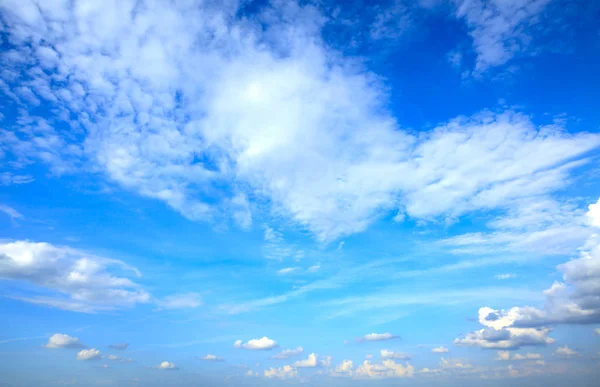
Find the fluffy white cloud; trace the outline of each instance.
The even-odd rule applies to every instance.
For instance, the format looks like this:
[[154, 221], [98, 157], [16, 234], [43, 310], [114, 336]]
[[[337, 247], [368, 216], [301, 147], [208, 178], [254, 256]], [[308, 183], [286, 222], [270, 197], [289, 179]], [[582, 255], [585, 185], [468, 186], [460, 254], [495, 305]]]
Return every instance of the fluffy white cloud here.
[[167, 361], [163, 361], [157, 366], [156, 367], [157, 369], [166, 370], [178, 370], [178, 367], [174, 364]]
[[366, 341], [379, 341], [390, 340], [398, 337], [396, 336], [395, 336], [388, 332], [384, 333], [372, 333], [364, 335], [361, 340]]
[[446, 353], [450, 351], [446, 348], [442, 346], [439, 347], [435, 348], [434, 347], [431, 351], [431, 352], [436, 353]]
[[406, 360], [410, 360], [411, 356], [407, 354], [399, 352], [395, 352], [387, 350], [388, 349], [384, 349], [380, 351], [380, 354], [383, 359], [393, 359]]
[[545, 327], [537, 328], [518, 328], [513, 326], [514, 322], [522, 317], [520, 308], [514, 308], [507, 312], [495, 310], [485, 307], [479, 309], [479, 322], [487, 328], [466, 334], [464, 337], [455, 339], [453, 344], [465, 346], [476, 346], [484, 348], [497, 349], [515, 349], [524, 346], [531, 346], [552, 344], [556, 341], [548, 336], [552, 329]]
[[314, 353], [310, 353], [307, 359], [296, 361], [293, 365], [294, 367], [301, 368], [313, 368], [317, 366], [317, 355]]
[[[214, 219], [228, 215], [244, 228], [252, 224], [253, 203], [267, 198], [275, 215], [289, 217], [325, 242], [363, 230], [388, 211], [421, 220], [454, 219], [468, 212], [510, 208], [514, 200], [547, 194], [564, 186], [572, 169], [581, 164], [584, 153], [600, 145], [598, 134], [568, 134], [556, 125], [537, 127], [528, 117], [510, 112], [498, 114], [485, 112], [470, 118], [460, 117], [418, 135], [401, 129], [387, 109], [385, 91], [375, 76], [333, 51], [321, 38], [321, 29], [326, 20], [314, 6], [293, 3], [240, 19], [235, 1], [217, 8], [208, 4], [114, 1], [71, 6], [70, 2], [46, 2], [42, 5], [14, 0], [1, 3], [10, 54], [3, 58], [5, 94], [16, 103], [48, 105], [56, 116], [41, 118], [22, 108], [13, 127], [2, 129], [2, 150], [22, 165], [35, 161], [44, 162], [56, 175], [77, 170], [94, 170], [127, 189], [164, 202], [190, 219]], [[478, 55], [478, 69], [504, 62], [515, 50], [505, 44], [544, 7], [544, 0], [536, 0], [530, 4], [470, 1], [458, 6], [458, 15], [468, 22]], [[70, 134], [75, 130], [82, 134], [75, 139]]]
[[59, 247], [46, 243], [38, 243], [26, 241], [16, 241], [17, 242], [0, 243], [0, 278], [14, 280], [22, 280], [47, 289], [55, 293], [51, 296], [21, 296], [13, 298], [28, 302], [81, 312], [93, 312], [130, 306], [150, 301], [150, 295], [137, 284], [128, 278], [111, 274], [109, 270], [117, 268], [122, 273], [132, 272], [138, 278], [141, 274], [135, 269], [118, 260], [100, 257], [69, 247]]
[[520, 361], [521, 360], [539, 360], [543, 358], [544, 357], [540, 354], [536, 353], [516, 354], [514, 354], [511, 358], [510, 353], [510, 351], [498, 351], [495, 360], [505, 361], [512, 360]]
[[47, 348], [80, 348], [84, 347], [81, 342], [79, 338], [70, 336], [65, 334], [55, 333], [48, 339], [48, 343], [44, 345]]
[[366, 360], [359, 366], [354, 369], [351, 373], [354, 378], [382, 378], [405, 377], [412, 377], [415, 369], [410, 364], [406, 365], [398, 364], [393, 360], [384, 360], [380, 363], [373, 363], [367, 360]]
[[77, 353], [77, 360], [93, 360], [98, 359], [102, 356], [101, 355], [100, 351], [94, 348], [90, 348], [92, 349], [86, 349], [82, 350]]
[[299, 375], [297, 371], [294, 367], [287, 365], [280, 368], [275, 368], [271, 367], [270, 369], [264, 371], [264, 376], [268, 378], [273, 378], [288, 379], [295, 378]]
[[200, 359], [207, 361], [222, 361], [225, 359], [220, 358], [213, 354], [208, 354], [204, 356]]
[[351, 372], [354, 368], [354, 363], [350, 360], [343, 360], [340, 364], [335, 367], [335, 372], [338, 373], [347, 373]]
[[182, 294], [176, 294], [165, 297], [156, 301], [156, 303], [160, 309], [176, 309], [195, 308], [202, 305], [202, 301], [201, 296], [197, 293], [186, 293]]
[[566, 345], [565, 346], [559, 347], [556, 349], [554, 353], [558, 356], [566, 358], [571, 357], [577, 356], [580, 354], [579, 353], [573, 350]]
[[[592, 324], [600, 322], [600, 299], [598, 295], [600, 291], [600, 237], [594, 233], [579, 250], [580, 257], [557, 266], [558, 270], [563, 273], [563, 282], [556, 282], [544, 292], [546, 303], [543, 309], [531, 307], [514, 307], [506, 311], [502, 310], [494, 310], [488, 307], [479, 308], [479, 322], [487, 328], [468, 334], [463, 338], [456, 339], [454, 343], [461, 345], [480, 346], [486, 348], [509, 349], [527, 345], [545, 345], [555, 341], [547, 336], [551, 330], [547, 326], [559, 324]], [[595, 216], [595, 207], [590, 206], [587, 215], [592, 220]]]
[[599, 228], [600, 228], [600, 198], [596, 203], [588, 205], [588, 209], [587, 216], [592, 226]]
[[240, 340], [238, 340], [234, 343], [234, 347], [238, 348], [242, 348], [252, 350], [270, 350], [277, 347], [277, 343], [273, 340], [267, 337], [263, 337], [258, 339], [252, 339], [244, 343]]
[[271, 357], [271, 359], [288, 359], [288, 358], [300, 355], [305, 350], [301, 347], [298, 347], [294, 349], [285, 349], [283, 350], [279, 353]]
[[492, 0], [488, 1], [480, 0], [453, 0], [456, 5], [456, 16], [465, 20], [470, 30], [470, 35], [473, 40], [473, 47], [477, 55], [475, 72], [481, 72], [491, 67], [503, 65], [516, 55], [528, 51], [532, 39], [531, 28], [539, 22], [540, 15], [551, 0], [516, 0], [512, 1]]

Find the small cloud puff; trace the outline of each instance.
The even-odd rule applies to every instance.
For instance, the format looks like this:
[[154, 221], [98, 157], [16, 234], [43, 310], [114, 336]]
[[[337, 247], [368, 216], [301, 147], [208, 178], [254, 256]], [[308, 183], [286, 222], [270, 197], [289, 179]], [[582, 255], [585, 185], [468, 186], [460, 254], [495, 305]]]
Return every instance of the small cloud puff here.
[[448, 349], [442, 346], [439, 347], [435, 348], [434, 347], [431, 351], [431, 352], [436, 353], [448, 353], [449, 351]]
[[77, 360], [83, 360], [81, 361], [100, 359], [101, 355], [100, 351], [94, 348], [87, 350], [85, 350], [85, 349], [78, 352], [77, 356]]
[[178, 370], [178, 367], [174, 364], [167, 361], [163, 361], [157, 366], [155, 368], [163, 370]]
[[208, 354], [204, 356], [200, 359], [207, 361], [211, 361], [215, 362], [224, 361], [224, 359], [220, 358], [215, 355], [212, 354]]
[[70, 336], [65, 334], [56, 333], [49, 338], [48, 343], [44, 346], [47, 348], [83, 348], [85, 345], [81, 344], [79, 338]]
[[566, 345], [565, 346], [557, 348], [555, 352], [555, 354], [561, 357], [567, 358], [570, 357], [578, 356], [580, 354], [579, 353], [571, 349]]
[[252, 339], [245, 343], [242, 342], [242, 340], [237, 340], [234, 344], [234, 348], [242, 348], [250, 350], [270, 350], [277, 347], [277, 343], [273, 340], [265, 336], [259, 339]]
[[398, 337], [396, 336], [395, 336], [388, 332], [384, 333], [371, 333], [364, 336], [361, 340], [364, 341], [379, 341], [390, 340]]

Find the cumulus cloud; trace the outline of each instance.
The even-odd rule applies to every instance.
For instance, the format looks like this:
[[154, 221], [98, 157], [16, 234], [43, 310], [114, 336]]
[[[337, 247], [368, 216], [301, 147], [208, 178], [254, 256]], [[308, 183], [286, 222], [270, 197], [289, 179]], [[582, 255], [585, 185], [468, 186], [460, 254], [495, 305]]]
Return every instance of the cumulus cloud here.
[[[228, 215], [243, 228], [252, 226], [253, 202], [269, 202], [274, 215], [288, 217], [325, 242], [362, 231], [387, 212], [420, 220], [455, 219], [471, 211], [506, 210], [516, 199], [547, 194], [565, 186], [572, 169], [584, 162], [583, 155], [600, 144], [600, 136], [593, 134], [570, 134], [558, 126], [536, 126], [528, 117], [512, 112], [496, 113], [484, 112], [470, 118], [460, 117], [418, 134], [401, 129], [386, 107], [386, 91], [376, 77], [326, 45], [320, 35], [325, 19], [313, 5], [292, 3], [277, 10], [261, 8], [241, 19], [236, 1], [216, 8], [209, 3], [112, 1], [73, 6], [70, 2], [46, 2], [41, 6], [14, 0], [1, 3], [10, 54], [3, 58], [4, 94], [16, 104], [48, 106], [56, 114], [41, 118], [30, 109], [20, 109], [14, 124], [1, 130], [3, 154], [19, 165], [42, 162], [56, 175], [91, 170], [126, 189], [163, 202], [190, 220], [214, 220]], [[516, 50], [505, 42], [518, 39], [521, 26], [531, 24], [546, 2], [539, 0], [525, 4], [514, 2], [501, 6], [499, 2], [460, 2], [457, 15], [467, 21], [478, 55], [478, 70], [505, 62]]]
[[82, 348], [85, 346], [81, 343], [79, 338], [70, 336], [65, 334], [55, 333], [48, 339], [48, 343], [44, 345], [47, 348]]
[[579, 353], [565, 345], [566, 346], [559, 347], [556, 349], [554, 353], [558, 356], [565, 358], [574, 357], [579, 355]]
[[178, 370], [178, 367], [174, 364], [167, 361], [163, 361], [158, 366], [154, 367], [161, 370]]
[[317, 355], [314, 353], [310, 353], [307, 359], [296, 361], [293, 365], [294, 367], [301, 368], [313, 368], [317, 366]]
[[285, 349], [283, 350], [279, 353], [271, 357], [271, 359], [286, 359], [297, 356], [303, 353], [304, 349], [300, 346], [294, 349]]
[[479, 309], [479, 322], [486, 327], [477, 331], [466, 334], [464, 337], [455, 339], [453, 344], [464, 346], [476, 346], [484, 348], [497, 349], [515, 349], [524, 346], [535, 346], [551, 344], [556, 341], [548, 336], [552, 329], [545, 327], [537, 328], [520, 328], [512, 326], [516, 320], [520, 317], [519, 310], [512, 310], [507, 313], [489, 308], [485, 307]]
[[234, 343], [234, 347], [238, 348], [242, 348], [252, 350], [270, 350], [277, 347], [277, 343], [273, 340], [266, 337], [256, 339], [252, 339], [244, 343], [240, 340], [238, 340]]
[[272, 367], [264, 371], [264, 377], [269, 378], [290, 379], [295, 378], [299, 375], [297, 371], [294, 367], [287, 365], [280, 368], [274, 368]]
[[439, 347], [435, 348], [434, 347], [431, 351], [431, 352], [436, 353], [446, 353], [450, 351], [446, 348], [442, 346]]
[[393, 360], [384, 360], [380, 363], [373, 363], [367, 360], [350, 372], [354, 378], [373, 378], [377, 379], [382, 378], [407, 377], [412, 377], [414, 372], [413, 366], [409, 364], [407, 365], [398, 364]]
[[[553, 343], [554, 339], [547, 337], [551, 330], [549, 326], [560, 324], [593, 324], [600, 323], [600, 299], [598, 295], [600, 291], [600, 237], [594, 233], [579, 250], [579, 257], [557, 266], [558, 270], [563, 274], [563, 282], [556, 282], [544, 292], [546, 303], [542, 309], [531, 307], [514, 307], [508, 310], [495, 310], [488, 307], [479, 308], [479, 322], [487, 328], [468, 334], [463, 338], [457, 338], [454, 343], [461, 345], [480, 346], [486, 348], [510, 349], [528, 345], [543, 345]], [[594, 204], [589, 209], [587, 216], [593, 223], [596, 215]]]
[[411, 356], [405, 353], [400, 352], [396, 352], [390, 351], [386, 349], [384, 349], [380, 351], [381, 358], [386, 359], [388, 359], [410, 360]]
[[414, 369], [410, 364], [405, 365], [399, 364], [389, 358], [379, 363], [374, 363], [368, 360], [357, 366], [350, 360], [344, 360], [333, 369], [332, 375], [337, 376], [345, 376], [360, 379], [366, 379], [370, 378], [377, 379], [401, 377], [412, 377], [414, 373]]
[[201, 296], [197, 293], [185, 293], [181, 294], [176, 294], [168, 296], [155, 301], [158, 306], [158, 310], [167, 309], [165, 310], [176, 309], [195, 308], [202, 305], [202, 301]]
[[352, 361], [350, 360], [343, 360], [340, 364], [335, 367], [335, 372], [338, 373], [349, 373], [354, 369], [354, 365]]
[[[122, 275], [130, 272], [136, 277], [140, 277], [139, 271], [118, 260], [100, 257], [69, 247], [58, 247], [50, 244], [25, 241], [0, 243], [0, 278], [11, 280], [21, 280], [51, 291], [52, 296], [18, 296], [13, 298], [32, 303], [80, 312], [90, 313], [132, 306], [136, 304], [149, 302], [151, 296], [131, 279]], [[111, 273], [118, 269], [121, 276]]]
[[98, 359], [102, 356], [101, 355], [100, 351], [94, 348], [90, 348], [92, 349], [86, 349], [82, 350], [77, 353], [77, 360], [94, 360]]
[[224, 361], [224, 359], [220, 358], [213, 354], [208, 354], [204, 356], [200, 359], [207, 361], [211, 361], [216, 362]]
[[367, 334], [360, 339], [363, 341], [383, 341], [398, 338], [398, 336], [395, 336], [388, 332], [384, 333], [373, 333]]
[[509, 351], [498, 351], [495, 360], [505, 361], [512, 360], [518, 361], [523, 360], [540, 360], [544, 357], [542, 355], [537, 353], [515, 354], [511, 357], [511, 352]]

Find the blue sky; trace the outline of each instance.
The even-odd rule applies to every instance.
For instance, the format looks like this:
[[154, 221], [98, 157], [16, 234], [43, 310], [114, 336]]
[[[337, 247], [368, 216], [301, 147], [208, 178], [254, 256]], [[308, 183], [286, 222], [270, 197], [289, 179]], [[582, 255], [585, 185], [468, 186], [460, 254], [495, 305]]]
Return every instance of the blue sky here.
[[369, 2], [291, 1], [19, 1], [0, 3], [0, 380], [6, 386], [71, 385], [274, 385], [301, 384], [331, 386], [446, 385], [456, 386], [539, 385], [590, 385], [600, 374], [600, 184], [597, 167], [600, 146], [599, 3], [549, 0], [438, 0]]

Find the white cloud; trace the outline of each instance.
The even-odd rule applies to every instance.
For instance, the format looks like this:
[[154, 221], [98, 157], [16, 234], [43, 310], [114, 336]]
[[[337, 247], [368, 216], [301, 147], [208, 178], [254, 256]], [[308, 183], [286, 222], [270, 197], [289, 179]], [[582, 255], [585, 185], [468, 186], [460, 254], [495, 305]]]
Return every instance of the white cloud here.
[[100, 351], [96, 349], [92, 348], [93, 349], [86, 349], [82, 350], [77, 353], [77, 360], [92, 360], [99, 359], [101, 356]]
[[544, 357], [540, 354], [536, 353], [527, 353], [523, 355], [521, 354], [517, 354], [513, 355], [512, 359], [515, 360], [538, 360], [543, 358]]
[[252, 339], [245, 343], [242, 342], [242, 340], [238, 340], [234, 343], [234, 347], [238, 348], [242, 348], [252, 350], [270, 350], [277, 347], [277, 343], [273, 340], [267, 337], [263, 337], [258, 339]]
[[299, 267], [287, 267], [289, 268], [285, 268], [278, 270], [277, 274], [279, 275], [283, 275], [290, 274], [300, 269]]
[[[23, 165], [36, 161], [47, 164], [54, 174], [94, 170], [128, 190], [163, 202], [192, 220], [213, 220], [228, 216], [243, 227], [250, 227], [255, 203], [269, 203], [269, 214], [288, 217], [326, 242], [361, 231], [388, 212], [421, 220], [455, 219], [472, 211], [507, 210], [516, 199], [543, 196], [565, 186], [571, 173], [586, 152], [599, 146], [598, 134], [570, 134], [556, 126], [535, 126], [528, 117], [512, 112], [498, 113], [483, 112], [471, 118], [460, 117], [418, 135], [400, 128], [386, 107], [386, 92], [377, 78], [327, 46], [319, 36], [325, 19], [313, 6], [290, 5], [270, 11], [268, 28], [259, 17], [237, 18], [238, 7], [235, 3], [217, 8], [201, 4], [151, 2], [142, 8], [132, 1], [114, 1], [70, 9], [69, 2], [43, 4], [32, 18], [17, 0], [2, 3], [4, 19], [15, 54], [6, 56], [4, 67], [21, 75], [14, 79], [4, 78], [10, 97], [28, 106], [36, 99], [52, 107], [57, 116], [41, 119], [22, 109], [14, 127], [2, 129], [2, 150]], [[520, 25], [528, 25], [543, 6], [543, 0], [535, 0], [531, 5], [469, 2], [458, 8], [459, 17], [464, 17], [474, 38], [480, 68], [501, 63], [515, 53], [513, 47], [504, 43], [519, 38]], [[82, 134], [75, 139], [70, 134], [75, 130]]]
[[[514, 307], [508, 310], [495, 310], [487, 307], [479, 308], [479, 322], [487, 328], [468, 334], [463, 338], [457, 338], [454, 343], [461, 345], [480, 346], [486, 348], [509, 349], [527, 345], [543, 345], [551, 343], [555, 340], [548, 337], [551, 329], [546, 326], [560, 324], [588, 324], [600, 322], [600, 301], [597, 296], [600, 291], [600, 238], [594, 233], [579, 250], [580, 257], [558, 265], [557, 269], [563, 273], [563, 282], [556, 282], [544, 292], [546, 303], [543, 309], [531, 307]], [[593, 218], [594, 207], [590, 207], [587, 216]]]
[[507, 312], [496, 310], [485, 307], [479, 309], [479, 322], [487, 328], [466, 334], [464, 337], [455, 339], [453, 344], [464, 346], [476, 346], [484, 348], [497, 349], [515, 349], [524, 346], [531, 346], [552, 344], [556, 341], [548, 336], [552, 329], [545, 327], [518, 328], [513, 326], [514, 322], [518, 320], [521, 316], [519, 308], [514, 308]]
[[18, 219], [23, 218], [23, 215], [13, 208], [5, 205], [0, 205], [0, 212], [5, 214], [14, 220], [14, 219]]
[[301, 347], [298, 347], [294, 349], [287, 349], [283, 350], [279, 353], [271, 357], [271, 359], [288, 359], [288, 358], [300, 355], [305, 350]]
[[469, 32], [473, 40], [473, 47], [477, 55], [475, 71], [482, 72], [491, 67], [503, 65], [515, 56], [530, 50], [530, 43], [532, 39], [532, 27], [539, 22], [540, 15], [551, 0], [523, 0], [507, 1], [497, 0], [483, 1], [453, 0], [456, 4], [456, 16], [465, 20], [470, 30]]
[[163, 370], [178, 370], [178, 367], [174, 364], [167, 361], [163, 361], [157, 366], [155, 368]]
[[335, 372], [338, 373], [347, 373], [351, 372], [354, 368], [354, 363], [350, 360], [343, 360], [339, 365], [335, 367]]
[[80, 348], [84, 347], [81, 342], [79, 338], [70, 336], [65, 334], [55, 333], [48, 339], [48, 343], [44, 346], [47, 348]]
[[301, 368], [313, 368], [317, 366], [317, 355], [314, 353], [310, 353], [307, 359], [296, 361], [293, 365], [294, 367]]
[[599, 228], [600, 228], [600, 198], [597, 202], [588, 206], [588, 211], [586, 215], [588, 218], [592, 226]]
[[280, 368], [271, 368], [264, 371], [264, 376], [267, 378], [271, 378], [290, 379], [295, 378], [299, 375], [296, 369], [288, 365], [286, 365]]
[[495, 360], [505, 361], [512, 360], [516, 361], [527, 360], [540, 360], [544, 357], [542, 355], [537, 353], [515, 354], [511, 357], [510, 355], [510, 351], [506, 350], [508, 351], [498, 351], [497, 354], [498, 354]]
[[185, 293], [181, 294], [176, 294], [165, 297], [156, 301], [156, 303], [160, 309], [176, 309], [195, 308], [202, 305], [202, 301], [201, 296], [197, 293]]
[[361, 340], [368, 341], [380, 341], [389, 340], [393, 339], [397, 337], [388, 332], [384, 333], [373, 333], [367, 334], [361, 338], [363, 339]]
[[80, 312], [93, 312], [131, 306], [150, 301], [150, 295], [129, 278], [111, 274], [109, 270], [118, 268], [120, 273], [132, 273], [138, 278], [141, 274], [135, 269], [118, 260], [99, 257], [70, 247], [59, 247], [46, 243], [38, 243], [26, 241], [16, 241], [17, 242], [0, 243], [0, 277], [12, 280], [21, 280], [48, 289], [56, 294], [49, 296], [15, 296], [11, 298], [28, 302]]
[[383, 378], [406, 377], [413, 377], [414, 369], [412, 365], [406, 365], [398, 364], [393, 360], [384, 360], [380, 363], [373, 363], [367, 360], [365, 360], [361, 365], [357, 367], [351, 372], [353, 377], [358, 378]]
[[406, 360], [410, 360], [411, 356], [407, 354], [399, 352], [395, 352], [387, 350], [388, 349], [384, 349], [380, 351], [380, 354], [383, 359], [393, 359]]
[[211, 354], [208, 354], [204, 356], [200, 359], [207, 361], [224, 361], [224, 359], [220, 358], [215, 355]]
[[555, 354], [558, 356], [567, 358], [570, 357], [579, 356], [578, 352], [575, 351], [570, 348], [566, 345], [565, 346], [559, 347], [555, 350]]
[[446, 353], [450, 351], [446, 348], [442, 346], [439, 347], [435, 348], [434, 347], [431, 351], [431, 352], [436, 353]]
[[499, 280], [504, 280], [509, 279], [516, 278], [516, 275], [513, 273], [506, 273], [502, 274], [499, 274], [495, 275], [495, 278]]
[[310, 266], [307, 270], [309, 272], [315, 272], [319, 270], [320, 270], [321, 266], [317, 264], [317, 265]]
[[112, 354], [107, 357], [107, 359], [112, 361], [116, 361], [124, 363], [130, 363], [134, 362], [134, 360], [129, 358], [123, 358]]

